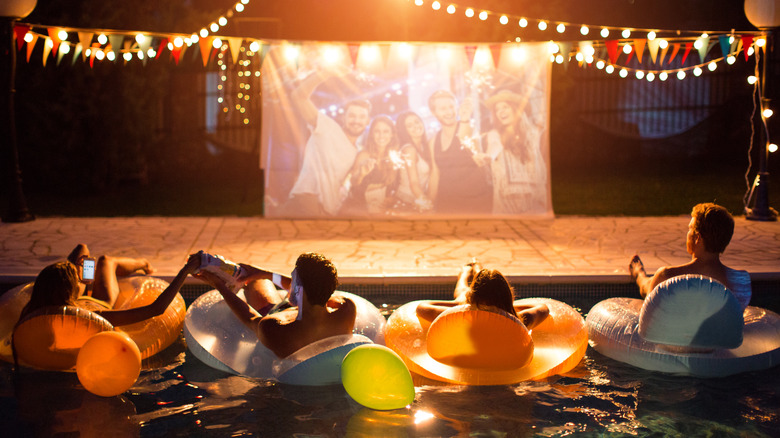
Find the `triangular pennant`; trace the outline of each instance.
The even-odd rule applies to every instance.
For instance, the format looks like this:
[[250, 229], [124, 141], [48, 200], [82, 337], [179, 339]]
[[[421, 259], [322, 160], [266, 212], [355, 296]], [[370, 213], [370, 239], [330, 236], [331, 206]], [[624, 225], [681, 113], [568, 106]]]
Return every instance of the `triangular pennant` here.
[[[64, 50], [60, 50], [57, 52], [56, 61], [56, 65], [59, 65], [62, 59], [65, 54], [65, 52]], [[65, 44], [61, 44], [61, 49], [64, 45]]]
[[571, 57], [571, 54], [573, 43], [569, 41], [565, 41], [567, 42], [559, 42], [560, 52], [563, 57], [564, 61], [564, 65], [567, 65]]
[[633, 49], [628, 52], [627, 57], [625, 64], [626, 65], [628, 65], [633, 57], [634, 53], [634, 51]]
[[746, 48], [751, 46], [753, 42], [753, 36], [751, 35], [743, 35], [741, 39], [742, 42], [745, 59], [747, 61], [749, 57], [748, 51]]
[[30, 58], [32, 51], [33, 51], [39, 37], [38, 35], [33, 33], [32, 36], [32, 41], [27, 44], [27, 50], [26, 57], [28, 64], [30, 59]]
[[673, 61], [677, 54], [680, 48], [680, 43], [674, 43], [672, 46], [672, 52], [667, 62], [669, 65]]
[[47, 29], [47, 31], [50, 39], [52, 43], [51, 51], [56, 55], [61, 41], [59, 37], [59, 33], [60, 29], [51, 27]]
[[20, 24], [16, 24], [14, 27], [14, 33], [17, 44], [17, 51], [21, 49], [24, 43], [24, 38], [31, 28], [31, 27], [26, 25]]
[[634, 51], [636, 52], [636, 56], [639, 63], [642, 63], [643, 52], [647, 41], [646, 39], [634, 39], [633, 41]]
[[[131, 53], [131, 47], [132, 41], [128, 39], [126, 39], [123, 43], [123, 51], [126, 53]], [[124, 61], [125, 65], [128, 61]], [[124, 54], [123, 56], [123, 61], [124, 59]]]
[[174, 59], [176, 64], [178, 65], [180, 57], [182, 53], [183, 46], [179, 47], [174, 47], [172, 51], [171, 50], [171, 55]]
[[660, 44], [660, 40], [656, 38], [657, 39], [649, 40], [647, 42], [647, 47], [649, 51], [652, 62], [655, 63], [657, 62], [657, 58], [658, 50]]
[[710, 39], [708, 35], [707, 37], [701, 36], [703, 37], [698, 38], [696, 44], [698, 44], [698, 53], [700, 58], [700, 62], [704, 63], [708, 51], [711, 46], [709, 44]]
[[730, 52], [730, 48], [729, 37], [728, 35], [722, 35], [720, 36], [719, 37], [719, 43], [722, 51], [723, 57], [725, 57], [729, 56]]
[[50, 38], [46, 38], [43, 49], [43, 55], [42, 60], [44, 68], [46, 65], [47, 59], [53, 47], [53, 43], [51, 39]]
[[160, 39], [160, 42], [157, 50], [156, 57], [155, 59], [159, 59], [164, 50], [167, 48], [168, 42], [168, 38], [164, 37]]
[[94, 44], [93, 42], [90, 52], [90, 59], [89, 63], [91, 68], [94, 67], [94, 58], [95, 60], [97, 50], [100, 48], [100, 43], [95, 42]]
[[239, 55], [243, 40], [243, 38], [237, 37], [230, 38], [226, 38], [228, 44], [232, 59], [233, 65], [237, 64]]
[[203, 63], [204, 68], [208, 65], [210, 55], [213, 48], [212, 44], [213, 44], [214, 36], [208, 36], [204, 38], [200, 38], [198, 42]]
[[74, 52], [71, 61], [71, 65], [75, 65], [76, 60], [81, 56], [83, 61], [85, 59], [84, 56], [83, 46], [81, 43], [77, 43], [74, 48]]
[[387, 67], [387, 63], [389, 59], [389, 55], [391, 47], [391, 45], [389, 44], [380, 44], [378, 45], [382, 59], [382, 66], [383, 64], [386, 68]]
[[[118, 34], [110, 34], [108, 37], [109, 43], [117, 58], [121, 58], [121, 49], [124, 39], [124, 35]], [[108, 52], [108, 50], [105, 51]]]
[[498, 44], [490, 45], [490, 49], [493, 60], [494, 68], [497, 69], [499, 65], [501, 56], [502, 49], [502, 45]]
[[476, 50], [476, 46], [468, 45], [463, 47], [468, 60], [468, 64], [470, 68], [473, 66], [473, 62]]
[[260, 56], [258, 67], [258, 68], [262, 68], [262, 65], [265, 58], [267, 54], [270, 49], [270, 45], [266, 43], [261, 43]]
[[[148, 54], [148, 51], [151, 46], [152, 42], [152, 37], [145, 35], [144, 36], [141, 41], [138, 45], [139, 49], [146, 55]], [[148, 59], [146, 58], [148, 57], [144, 56], [144, 60]]]
[[[94, 35], [94, 33], [90, 32], [78, 32], [78, 36], [80, 44], [84, 47], [89, 47], [91, 46], [91, 42]], [[82, 60], [86, 60], [86, 55], [85, 51], [82, 50]]]
[[215, 49], [210, 52], [208, 63], [212, 62], [215, 59], [217, 54], [220, 50], [221, 49]]
[[618, 40], [606, 40], [605, 43], [610, 63], [615, 64], [618, 58]]
[[681, 64], [682, 66], [685, 62], [692, 48], [692, 43], [689, 42], [685, 44], [685, 50], [682, 59]]
[[353, 67], [355, 67], [357, 61], [360, 45], [358, 44], [348, 44], [348, 48], [350, 57], [352, 64]]
[[668, 44], [666, 47], [661, 50], [661, 53], [658, 58], [658, 65], [662, 65], [664, 61], [664, 59], [668, 51], [669, 47]]

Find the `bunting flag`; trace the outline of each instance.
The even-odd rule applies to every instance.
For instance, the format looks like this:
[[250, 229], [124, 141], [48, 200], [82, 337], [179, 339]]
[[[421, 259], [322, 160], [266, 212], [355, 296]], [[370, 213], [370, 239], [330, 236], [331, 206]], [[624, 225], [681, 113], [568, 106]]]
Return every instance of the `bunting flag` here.
[[21, 50], [21, 49], [25, 42], [24, 39], [25, 35], [31, 30], [30, 26], [19, 24], [14, 25], [14, 34], [16, 39], [17, 45], [17, 51]]
[[90, 68], [94, 68], [94, 61], [96, 54], [97, 50], [99, 49], [100, 45], [100, 44], [96, 42], [92, 44], [90, 52]]
[[502, 47], [501, 45], [492, 45], [491, 44], [490, 49], [492, 55], [494, 66], [497, 70], [500, 62]]
[[43, 51], [43, 55], [42, 60], [44, 68], [45, 67], [47, 62], [47, 59], [53, 47], [53, 43], [51, 39], [50, 38], [46, 38], [44, 42]]
[[[630, 62], [634, 54], [634, 50], [633, 49], [628, 52], [627, 57], [625, 64], [626, 65], [628, 65]], [[627, 45], [625, 45], [629, 47], [631, 46]]]
[[476, 50], [476, 46], [468, 45], [464, 47], [464, 51], [467, 57], [469, 68], [473, 67], [473, 63]]
[[56, 65], [59, 65], [61, 61], [65, 54], [65, 50], [60, 50], [57, 52], [56, 59]]
[[27, 44], [26, 58], [27, 62], [29, 62], [31, 54], [34, 49], [35, 46], [38, 39], [39, 38], [37, 34], [32, 34], [32, 41]]
[[[94, 34], [95, 33], [89, 32], [78, 32], [77, 34], [80, 44], [84, 47], [90, 47]], [[82, 53], [82, 60], [86, 59], [85, 51], [82, 50], [81, 55]]]
[[237, 37], [225, 38], [228, 43], [228, 45], [231, 55], [233, 64], [236, 65], [238, 61], [238, 58], [243, 40], [243, 38]]
[[660, 45], [660, 40], [656, 38], [657, 39], [649, 40], [647, 42], [647, 47], [649, 51], [651, 59], [653, 63], [656, 63], [657, 61], [658, 50]]
[[[743, 35], [741, 39], [742, 44], [743, 48], [751, 46], [753, 42], [753, 36], [751, 35]], [[749, 58], [748, 50], [744, 50], [745, 51], [743, 51], [746, 62]]]
[[646, 39], [635, 39], [633, 40], [634, 46], [634, 51], [636, 52], [636, 56], [639, 63], [642, 63], [643, 52], [647, 41]]
[[174, 46], [173, 50], [171, 51], [171, 55], [175, 61], [176, 65], [178, 65], [183, 49], [184, 46], [176, 47]]
[[700, 60], [703, 63], [710, 48], [709, 41], [710, 39], [708, 35], [707, 37], [701, 37], [697, 39], [697, 43], [699, 46], [697, 50], [699, 54]]
[[618, 40], [606, 40], [605, 43], [610, 63], [615, 64], [617, 61], [619, 55], [618, 52]]
[[[145, 53], [143, 55], [147, 55], [152, 43], [152, 38], [147, 36], [143, 36], [145, 37], [138, 43], [139, 50]], [[146, 61], [147, 57], [147, 56], [144, 57], [144, 62]]]
[[83, 49], [83, 45], [81, 43], [77, 43], [74, 48], [74, 51], [73, 55], [71, 59], [71, 66], [75, 65], [76, 60], [80, 57], [82, 58], [82, 62], [85, 58]]
[[681, 45], [678, 43], [674, 43], [672, 46], [672, 52], [670, 56], [667, 61], [667, 64], [671, 64], [671, 63], [674, 59], [679, 51]]
[[164, 37], [160, 39], [160, 42], [157, 50], [156, 57], [155, 59], [159, 59], [164, 50], [167, 48], [168, 42], [168, 38]]
[[[126, 53], [130, 53], [130, 49], [131, 47], [132, 41], [128, 39], [125, 39], [123, 43], [123, 48], [122, 50]], [[129, 61], [125, 60], [124, 61], [125, 64]], [[124, 59], [124, 55], [122, 58]], [[145, 56], [144, 59], [145, 61]]]
[[358, 44], [348, 44], [348, 47], [349, 53], [353, 68], [357, 65], [356, 64], [360, 47], [360, 45]]
[[47, 29], [49, 37], [52, 43], [51, 50], [55, 56], [58, 51], [59, 46], [62, 40], [59, 37], [59, 29], [51, 27]]
[[685, 65], [684, 64], [692, 48], [692, 43], [689, 42], [685, 44], [685, 50], [682, 58], [681, 65]]
[[658, 60], [658, 65], [663, 65], [664, 60], [668, 52], [669, 48], [668, 44], [666, 47], [661, 50], [661, 53]]
[[719, 37], [719, 42], [723, 56], [725, 57], [729, 56], [730, 52], [729, 36], [727, 35], [722, 35], [720, 36]]
[[203, 65], [205, 68], [208, 64], [213, 47], [212, 45], [214, 40], [214, 36], [208, 36], [203, 38], [200, 38], [198, 42], [203, 63]]
[[381, 56], [383, 61], [383, 65], [386, 67], [389, 60], [389, 56], [391, 45], [389, 44], [379, 44], [379, 48]]
[[[124, 39], [124, 35], [118, 34], [108, 34], [109, 44], [112, 48], [112, 50], [117, 58], [118, 60], [121, 56], [121, 50], [123, 43]], [[104, 50], [107, 52], [109, 50]]]
[[570, 56], [573, 44], [570, 42], [563, 42], [561, 43], [560, 44], [561, 52], [563, 56], [563, 64], [566, 68], [570, 60], [571, 56]]

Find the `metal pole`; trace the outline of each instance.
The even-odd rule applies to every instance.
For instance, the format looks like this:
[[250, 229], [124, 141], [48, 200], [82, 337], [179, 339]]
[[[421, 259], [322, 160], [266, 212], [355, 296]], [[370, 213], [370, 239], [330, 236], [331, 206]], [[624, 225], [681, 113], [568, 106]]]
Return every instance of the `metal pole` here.
[[7, 185], [9, 192], [9, 203], [7, 212], [2, 217], [2, 222], [25, 222], [34, 220], [34, 216], [30, 212], [27, 207], [22, 188], [21, 171], [19, 166], [14, 105], [16, 58], [16, 48], [14, 42], [14, 27], [16, 19], [11, 17], [0, 17], [2, 21], [2, 41], [8, 51], [9, 62], [0, 63], [7, 66], [8, 83], [7, 96], [4, 96], [7, 113], [0, 123], [4, 124], [1, 138], [3, 139], [4, 153], [8, 158], [3, 160], [7, 164], [8, 180]]

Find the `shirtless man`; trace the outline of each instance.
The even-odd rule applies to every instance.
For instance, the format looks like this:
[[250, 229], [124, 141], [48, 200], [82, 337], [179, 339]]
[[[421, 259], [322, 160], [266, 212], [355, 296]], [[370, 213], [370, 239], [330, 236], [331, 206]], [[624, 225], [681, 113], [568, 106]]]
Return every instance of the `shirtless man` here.
[[747, 272], [734, 270], [724, 265], [720, 260], [720, 255], [726, 248], [732, 237], [734, 229], [734, 220], [725, 208], [712, 203], [702, 203], [693, 207], [686, 240], [686, 250], [692, 257], [690, 262], [676, 266], [668, 266], [659, 268], [654, 275], [648, 276], [638, 255], [634, 256], [629, 265], [629, 271], [633, 279], [639, 287], [641, 296], [645, 298], [657, 285], [670, 278], [688, 274], [694, 274], [710, 277], [720, 282], [732, 291], [744, 308], [750, 300], [750, 280]]
[[[245, 264], [240, 264], [247, 272], [244, 280], [248, 283], [244, 289], [247, 301], [243, 300], [230, 290], [221, 279], [203, 270], [195, 276], [213, 285], [221, 294], [232, 311], [241, 322], [254, 332], [262, 343], [280, 358], [284, 358], [310, 343], [333, 336], [352, 333], [356, 316], [356, 304], [349, 299], [332, 295], [338, 284], [337, 271], [333, 264], [321, 254], [306, 253], [299, 256], [290, 277]], [[281, 299], [274, 284], [288, 291], [287, 301]]]
[[304, 149], [302, 166], [284, 209], [287, 215], [313, 217], [337, 214], [344, 200], [341, 194], [341, 188], [350, 170], [358, 152], [357, 142], [366, 129], [370, 121], [371, 104], [366, 100], [353, 100], [345, 103], [343, 124], [339, 123], [319, 111], [311, 100], [311, 95], [318, 86], [339, 73], [329, 70], [318, 70], [301, 81], [300, 85], [292, 92], [292, 101], [298, 111], [312, 131]]

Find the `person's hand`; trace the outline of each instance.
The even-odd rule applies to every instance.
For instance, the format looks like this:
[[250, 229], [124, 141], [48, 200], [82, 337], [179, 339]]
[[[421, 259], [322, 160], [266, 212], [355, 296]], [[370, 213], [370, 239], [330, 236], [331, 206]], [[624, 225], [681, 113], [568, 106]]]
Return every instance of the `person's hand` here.
[[473, 103], [471, 98], [464, 98], [459, 108], [459, 117], [461, 122], [470, 122], [473, 112]]
[[489, 161], [489, 157], [486, 154], [482, 153], [474, 153], [476, 154], [472, 154], [472, 158], [475, 163], [478, 167], [482, 167], [486, 166]]
[[215, 274], [206, 270], [202, 270], [196, 274], [193, 274], [194, 277], [214, 287], [219, 289], [220, 287], [227, 288], [227, 287], [223, 280]]
[[195, 271], [200, 267], [201, 261], [201, 252], [197, 252], [199, 253], [191, 254], [188, 258], [187, 262], [185, 265], [186, 270], [191, 273]]
[[237, 263], [243, 270], [244, 274], [237, 278], [240, 282], [245, 283], [251, 280], [254, 280], [260, 277], [264, 274], [272, 275], [272, 273], [251, 265], [243, 263]]

